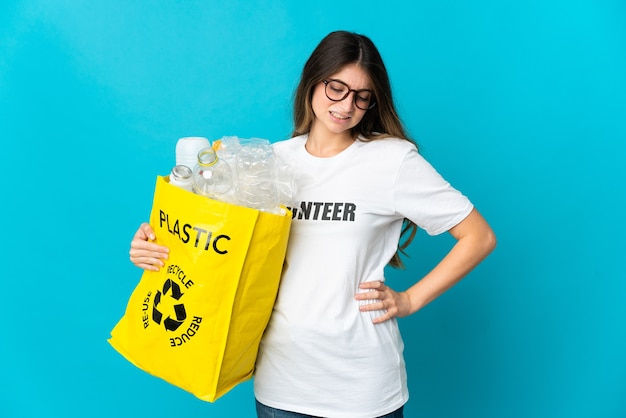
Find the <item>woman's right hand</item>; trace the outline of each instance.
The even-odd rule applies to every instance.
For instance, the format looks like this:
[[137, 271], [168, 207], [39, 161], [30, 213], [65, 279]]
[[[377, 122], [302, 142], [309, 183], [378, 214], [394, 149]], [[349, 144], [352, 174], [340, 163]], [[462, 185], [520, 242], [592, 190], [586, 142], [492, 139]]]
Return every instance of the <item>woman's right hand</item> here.
[[152, 227], [147, 223], [142, 223], [131, 241], [130, 254], [130, 261], [137, 266], [145, 270], [157, 271], [164, 266], [164, 260], [168, 260], [169, 250], [167, 247], [159, 245], [150, 241], [156, 238]]

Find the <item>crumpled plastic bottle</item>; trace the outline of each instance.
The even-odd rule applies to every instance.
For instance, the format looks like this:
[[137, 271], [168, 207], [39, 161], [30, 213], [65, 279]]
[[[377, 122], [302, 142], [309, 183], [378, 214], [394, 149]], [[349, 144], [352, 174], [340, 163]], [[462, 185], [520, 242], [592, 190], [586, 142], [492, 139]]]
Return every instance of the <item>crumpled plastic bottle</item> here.
[[273, 150], [269, 141], [255, 138], [252, 138], [242, 144], [235, 157], [235, 170], [237, 174], [236, 194], [237, 198], [241, 205], [272, 213], [277, 213], [279, 206], [277, 188], [274, 177], [274, 157]]

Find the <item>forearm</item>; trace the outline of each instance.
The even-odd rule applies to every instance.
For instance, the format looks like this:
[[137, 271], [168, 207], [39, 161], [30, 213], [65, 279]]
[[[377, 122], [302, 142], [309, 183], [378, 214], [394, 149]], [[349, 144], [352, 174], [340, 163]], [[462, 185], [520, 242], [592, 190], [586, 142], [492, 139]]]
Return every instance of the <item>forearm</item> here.
[[406, 291], [410, 301], [411, 314], [416, 312], [434, 300], [457, 283], [482, 261], [495, 247], [495, 236], [488, 226], [477, 234], [471, 234], [461, 237], [445, 257], [425, 276], [418, 282]]

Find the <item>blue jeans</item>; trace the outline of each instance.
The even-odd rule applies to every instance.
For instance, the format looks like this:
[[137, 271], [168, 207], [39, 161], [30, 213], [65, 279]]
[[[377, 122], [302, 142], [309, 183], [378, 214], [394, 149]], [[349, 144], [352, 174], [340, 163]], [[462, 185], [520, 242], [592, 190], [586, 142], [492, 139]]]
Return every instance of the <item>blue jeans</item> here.
[[[260, 403], [257, 399], [256, 403], [257, 417], [260, 418], [323, 418], [293, 412], [285, 411], [269, 407]], [[393, 412], [389, 414], [382, 416], [377, 418], [403, 418], [403, 407], [401, 407]]]

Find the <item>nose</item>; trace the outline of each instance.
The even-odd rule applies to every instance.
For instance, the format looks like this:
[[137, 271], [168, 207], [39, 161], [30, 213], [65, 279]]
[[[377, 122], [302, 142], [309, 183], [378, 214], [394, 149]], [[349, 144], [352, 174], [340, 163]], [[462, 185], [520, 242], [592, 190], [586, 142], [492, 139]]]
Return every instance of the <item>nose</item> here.
[[341, 109], [347, 111], [351, 111], [355, 109], [356, 92], [352, 91], [349, 91], [348, 95], [342, 100], [339, 102], [340, 106]]

